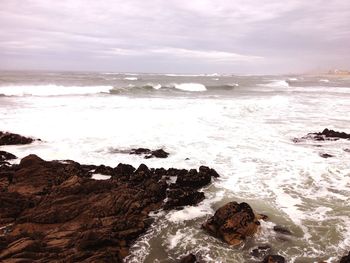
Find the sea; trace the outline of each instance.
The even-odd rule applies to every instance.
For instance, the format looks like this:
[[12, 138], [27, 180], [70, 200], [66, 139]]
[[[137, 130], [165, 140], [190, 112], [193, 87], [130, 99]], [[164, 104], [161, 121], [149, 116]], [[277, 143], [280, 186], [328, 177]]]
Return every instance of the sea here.
[[[350, 250], [350, 140], [324, 141], [303, 140], [297, 143], [292, 141], [311, 132], [320, 132], [325, 128], [350, 133], [350, 76], [319, 75], [276, 75], [268, 76], [221, 74], [157, 74], [102, 72], [73, 72], [1, 71], [0, 76], [0, 116], [1, 130], [42, 139], [29, 145], [13, 146], [3, 146], [2, 150], [8, 151], [21, 158], [29, 154], [36, 154], [46, 160], [74, 160], [84, 164], [103, 164], [115, 167], [119, 163], [128, 163], [136, 167], [143, 163], [150, 167], [196, 168], [205, 165], [215, 169], [221, 176], [203, 190], [207, 198], [199, 204], [168, 212], [158, 211], [149, 215], [155, 219], [149, 230], [134, 243], [125, 262], [177, 262], [182, 256], [192, 253], [205, 262], [261, 262], [250, 254], [257, 246], [270, 245], [270, 253], [284, 256], [288, 262], [336, 262]], [[247, 202], [256, 212], [268, 215], [270, 220], [262, 223], [260, 231], [253, 238], [249, 238], [240, 247], [231, 247], [204, 232], [200, 227], [219, 207], [230, 201]], [[171, 154], [165, 159], [145, 159], [141, 156], [125, 154], [125, 150], [140, 147], [155, 149], [162, 148]], [[273, 231], [274, 225], [282, 226], [290, 231], [290, 236]], [[321, 158], [324, 153], [331, 154], [332, 158]]]

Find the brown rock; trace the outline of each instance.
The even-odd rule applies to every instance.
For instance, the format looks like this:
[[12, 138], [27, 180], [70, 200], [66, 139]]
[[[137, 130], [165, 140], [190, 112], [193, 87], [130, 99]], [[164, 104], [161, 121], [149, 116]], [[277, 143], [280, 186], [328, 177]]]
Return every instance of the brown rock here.
[[214, 236], [219, 238], [231, 245], [237, 245], [244, 241], [246, 237], [253, 236], [257, 231], [260, 225], [260, 223], [256, 217], [251, 207], [246, 203], [231, 202], [221, 207], [215, 212], [214, 216], [207, 220], [202, 226], [204, 229]]
[[18, 158], [14, 155], [8, 152], [4, 151], [0, 151], [0, 162], [4, 161], [9, 160], [17, 159]]
[[186, 256], [180, 259], [179, 263], [196, 263], [197, 261], [196, 256], [193, 254], [191, 253]]
[[1, 132], [0, 130], [0, 145], [10, 145], [25, 144], [29, 144], [33, 142], [34, 140], [34, 139], [22, 136], [21, 135], [7, 132]]
[[285, 263], [285, 261], [284, 257], [277, 255], [270, 255], [266, 256], [262, 262], [263, 263]]
[[349, 254], [345, 256], [342, 257], [339, 263], [350, 263], [350, 251]]

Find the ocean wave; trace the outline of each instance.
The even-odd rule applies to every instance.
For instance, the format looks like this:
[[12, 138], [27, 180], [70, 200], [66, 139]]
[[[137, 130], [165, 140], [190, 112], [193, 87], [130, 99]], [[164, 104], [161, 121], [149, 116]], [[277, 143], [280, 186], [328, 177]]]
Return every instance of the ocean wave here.
[[3, 94], [5, 96], [56, 96], [79, 95], [83, 95], [103, 93], [107, 93], [114, 87], [110, 86], [64, 86], [51, 84], [49, 85], [31, 85], [9, 86], [4, 86], [0, 87], [0, 94]]
[[136, 77], [125, 77], [124, 80], [129, 80], [134, 81], [139, 79]]
[[197, 91], [195, 92], [205, 91], [207, 90], [205, 86], [205, 85], [198, 83], [183, 83], [179, 84], [174, 84], [174, 88], [179, 90], [188, 91]]
[[281, 87], [285, 87], [285, 88], [289, 87], [289, 83], [288, 82], [290, 81], [282, 80], [275, 80], [273, 81], [265, 84], [261, 84], [258, 86], [268, 87], [277, 88]]

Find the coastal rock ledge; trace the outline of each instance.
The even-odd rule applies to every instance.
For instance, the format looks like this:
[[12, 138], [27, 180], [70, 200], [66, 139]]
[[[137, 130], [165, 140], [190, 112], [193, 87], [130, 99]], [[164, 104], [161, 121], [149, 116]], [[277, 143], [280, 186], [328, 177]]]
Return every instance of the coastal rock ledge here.
[[[0, 262], [121, 262], [128, 254], [130, 245], [151, 226], [152, 220], [148, 213], [164, 208], [169, 209], [174, 208], [181, 209], [181, 205], [192, 205], [204, 199], [204, 194], [198, 191], [199, 186], [203, 186], [204, 182], [209, 183], [208, 176], [216, 176], [216, 171], [203, 166], [198, 173], [190, 172], [197, 176], [197, 180], [182, 182], [190, 171], [174, 169], [149, 169], [145, 164], [136, 169], [130, 165], [120, 164], [114, 168], [105, 166], [83, 165], [73, 161], [46, 161], [35, 155], [29, 155], [21, 160], [20, 165], [0, 166]], [[111, 179], [103, 180], [95, 180], [90, 177], [97, 171], [109, 175]], [[177, 180], [170, 180], [172, 176], [177, 176]], [[179, 198], [174, 191], [180, 192]], [[172, 184], [168, 181], [180, 181]], [[165, 203], [169, 198], [171, 203]]]

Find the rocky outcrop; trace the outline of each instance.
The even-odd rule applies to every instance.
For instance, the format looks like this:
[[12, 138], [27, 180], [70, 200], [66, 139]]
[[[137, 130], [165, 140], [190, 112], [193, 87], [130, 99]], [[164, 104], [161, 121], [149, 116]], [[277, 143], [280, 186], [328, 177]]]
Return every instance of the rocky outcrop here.
[[296, 143], [300, 142], [304, 140], [327, 141], [328, 140], [329, 140], [333, 141], [341, 139], [346, 139], [350, 140], [350, 134], [348, 134], [344, 132], [340, 132], [332, 130], [326, 128], [321, 132], [308, 133], [307, 135], [300, 138], [295, 138], [292, 140]]
[[0, 130], [0, 145], [13, 145], [28, 144], [32, 143], [34, 140], [33, 138], [25, 137], [18, 134], [11, 133], [7, 132], [1, 132]]
[[4, 151], [0, 151], [0, 163], [4, 161], [16, 159], [17, 157], [14, 155], [8, 152]]
[[350, 251], [349, 254], [347, 256], [343, 256], [340, 261], [339, 263], [350, 263]]
[[179, 263], [196, 263], [197, 261], [197, 259], [195, 255], [191, 253], [187, 255], [180, 259]]
[[[2, 184], [0, 195], [0, 261], [27, 262], [57, 262], [120, 262], [128, 253], [129, 248], [136, 238], [146, 231], [152, 222], [149, 212], [164, 208], [165, 199], [169, 202], [165, 207], [169, 208], [194, 204], [203, 198], [203, 193], [198, 192], [198, 182], [193, 181], [193, 185], [183, 186], [177, 183], [169, 185], [169, 178], [173, 176], [181, 176], [190, 171], [174, 169], [150, 169], [145, 165], [141, 165], [136, 169], [130, 165], [120, 164], [114, 168], [106, 166], [82, 165], [73, 161], [46, 161], [35, 155], [29, 155], [21, 160], [19, 165], [1, 167], [0, 180]], [[103, 174], [109, 174], [112, 179], [104, 180], [91, 180], [91, 175], [96, 172]]]
[[143, 158], [147, 159], [155, 157], [158, 158], [167, 158], [169, 154], [165, 151], [163, 149], [151, 150], [147, 148], [139, 148], [135, 149], [131, 149], [130, 154], [143, 155], [145, 155], [145, 157]]
[[251, 207], [246, 203], [230, 202], [223, 206], [218, 209], [213, 216], [206, 221], [202, 226], [203, 230], [204, 229], [212, 235], [218, 238], [231, 245], [238, 245], [248, 237], [254, 235], [257, 231], [260, 225], [260, 223], [253, 211]]

